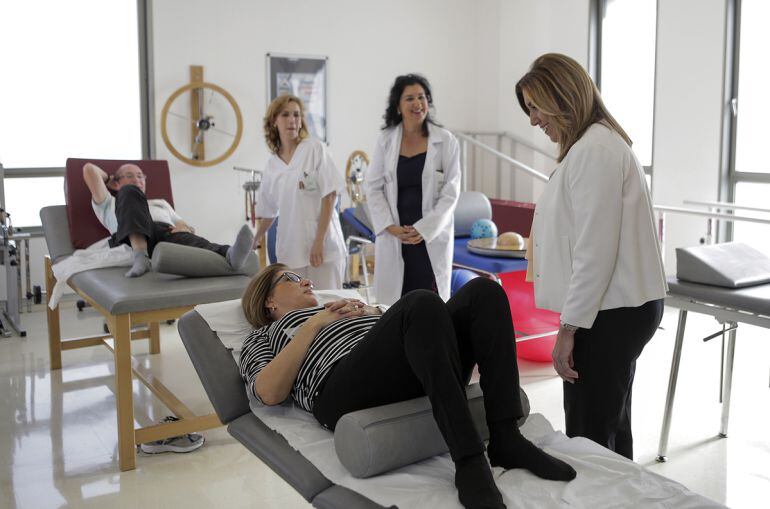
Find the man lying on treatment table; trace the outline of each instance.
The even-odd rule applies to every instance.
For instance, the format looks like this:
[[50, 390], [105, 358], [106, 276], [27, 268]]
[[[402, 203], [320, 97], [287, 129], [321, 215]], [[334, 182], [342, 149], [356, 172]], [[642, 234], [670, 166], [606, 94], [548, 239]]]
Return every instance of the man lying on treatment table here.
[[185, 223], [165, 199], [147, 199], [145, 194], [147, 179], [140, 167], [134, 164], [123, 164], [112, 176], [91, 162], [83, 166], [84, 180], [91, 193], [93, 210], [99, 220], [112, 236], [109, 241], [111, 247], [127, 243], [133, 250], [133, 264], [125, 277], [139, 277], [151, 269], [150, 257], [158, 242], [168, 242], [207, 249], [223, 256], [234, 270], [239, 270], [245, 265], [250, 249], [252, 233], [246, 224], [241, 228], [232, 246], [215, 244], [195, 234], [193, 228]]

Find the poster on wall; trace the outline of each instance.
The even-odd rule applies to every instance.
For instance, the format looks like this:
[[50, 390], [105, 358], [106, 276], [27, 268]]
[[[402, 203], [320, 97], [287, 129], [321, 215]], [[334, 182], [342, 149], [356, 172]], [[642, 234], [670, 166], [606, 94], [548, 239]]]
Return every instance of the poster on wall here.
[[306, 120], [308, 129], [311, 136], [328, 143], [327, 134], [327, 82], [326, 78], [328, 57], [297, 56], [280, 54], [267, 53], [267, 80], [268, 104], [277, 97], [284, 94], [291, 94], [297, 96], [304, 102], [306, 109]]

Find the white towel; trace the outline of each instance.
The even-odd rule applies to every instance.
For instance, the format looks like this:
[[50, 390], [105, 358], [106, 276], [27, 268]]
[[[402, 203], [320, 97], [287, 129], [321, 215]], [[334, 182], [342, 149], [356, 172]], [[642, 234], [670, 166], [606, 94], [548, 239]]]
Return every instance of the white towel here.
[[132, 265], [133, 251], [128, 245], [123, 244], [113, 248], [109, 247], [107, 237], [82, 250], [77, 250], [70, 256], [56, 263], [52, 267], [56, 282], [49, 300], [49, 306], [51, 310], [57, 306], [66, 286], [68, 279], [77, 273], [92, 269]]

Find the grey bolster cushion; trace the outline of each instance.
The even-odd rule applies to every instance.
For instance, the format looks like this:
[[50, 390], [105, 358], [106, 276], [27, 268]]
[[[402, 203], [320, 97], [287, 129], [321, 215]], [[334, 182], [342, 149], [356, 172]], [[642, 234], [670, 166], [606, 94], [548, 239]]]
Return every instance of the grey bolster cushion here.
[[[448, 448], [433, 417], [430, 403], [425, 397], [344, 414], [337, 423], [334, 434], [335, 449], [340, 462], [355, 478], [366, 478], [447, 452]], [[479, 434], [483, 440], [487, 440], [489, 435], [486, 424], [482, 393], [478, 384], [471, 384], [466, 390], [470, 411]], [[529, 401], [524, 391], [520, 389], [520, 394], [524, 416], [518, 421], [519, 427], [525, 422], [530, 410]]]
[[212, 251], [206, 249], [166, 242], [159, 242], [154, 249], [151, 262], [153, 271], [163, 273], [191, 277], [203, 277], [226, 276], [238, 274], [251, 275], [257, 272], [259, 266], [258, 259], [255, 253], [249, 253], [246, 263], [239, 271], [233, 269], [224, 257]]
[[732, 242], [727, 243], [676, 249], [677, 269], [677, 278], [684, 281], [728, 288], [740, 288], [762, 284], [770, 282], [770, 259], [761, 252], [743, 243]]

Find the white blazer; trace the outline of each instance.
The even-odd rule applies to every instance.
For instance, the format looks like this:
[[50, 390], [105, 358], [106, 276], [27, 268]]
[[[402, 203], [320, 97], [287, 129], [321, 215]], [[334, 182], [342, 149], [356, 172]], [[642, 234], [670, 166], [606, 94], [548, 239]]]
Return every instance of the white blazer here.
[[[422, 175], [422, 219], [413, 225], [425, 241], [440, 296], [446, 301], [450, 295], [451, 270], [453, 255], [454, 227], [454, 211], [460, 191], [461, 173], [458, 142], [451, 132], [428, 123], [429, 135], [425, 164]], [[375, 250], [375, 273], [374, 290], [378, 302], [390, 305], [399, 299], [402, 291], [404, 266], [399, 239], [384, 230], [391, 225], [400, 225], [397, 207], [398, 190], [397, 177], [397, 167], [403, 130], [401, 124], [382, 132], [378, 138], [371, 163], [367, 171], [364, 187], [371, 220], [376, 235]]]
[[561, 321], [584, 328], [591, 328], [599, 311], [621, 307], [637, 307], [649, 301], [665, 297], [667, 289], [650, 197], [642, 167], [631, 149], [619, 135], [602, 124], [596, 123], [588, 128], [553, 172], [549, 182], [537, 203], [533, 225], [534, 278], [535, 300], [537, 307], [561, 312]]

